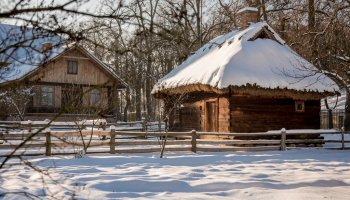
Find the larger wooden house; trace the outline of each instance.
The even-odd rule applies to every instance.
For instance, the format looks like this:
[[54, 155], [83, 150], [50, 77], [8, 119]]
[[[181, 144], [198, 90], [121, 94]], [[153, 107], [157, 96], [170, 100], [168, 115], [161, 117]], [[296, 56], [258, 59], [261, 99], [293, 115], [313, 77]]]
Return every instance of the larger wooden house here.
[[325, 76], [315, 72], [314, 66], [291, 50], [274, 30], [264, 22], [257, 22], [257, 9], [249, 7], [241, 10], [240, 28], [218, 37], [214, 39], [199, 49], [185, 61], [164, 77], [155, 85], [152, 92], [156, 97], [164, 99], [166, 112], [169, 117], [170, 129], [180, 131], [189, 131], [193, 129], [201, 131], [214, 132], [256, 132], [283, 129], [318, 129], [320, 125], [319, 115], [320, 111], [320, 99], [331, 94], [338, 89], [332, 80]]
[[[118, 98], [118, 93], [127, 87], [127, 85], [108, 64], [104, 63], [83, 47], [76, 43], [71, 44], [67, 46], [56, 46], [53, 41], [44, 41], [41, 39], [34, 39], [37, 46], [48, 56], [40, 62], [28, 64], [24, 62], [15, 62], [9, 63], [9, 69], [5, 74], [1, 82], [1, 86], [14, 85], [24, 86], [32, 88], [34, 94], [27, 108], [26, 117], [38, 119], [54, 117], [58, 112], [63, 112], [62, 117], [83, 115], [88, 115], [97, 111], [102, 115], [113, 115], [116, 109]], [[21, 56], [20, 52], [17, 56]], [[15, 26], [9, 26], [15, 28]]]

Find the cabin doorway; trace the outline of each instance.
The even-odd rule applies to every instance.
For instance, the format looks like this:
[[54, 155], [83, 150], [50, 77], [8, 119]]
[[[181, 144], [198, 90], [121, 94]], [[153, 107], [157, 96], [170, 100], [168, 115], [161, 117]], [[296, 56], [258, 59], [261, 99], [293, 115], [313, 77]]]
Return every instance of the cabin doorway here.
[[208, 132], [217, 132], [218, 130], [218, 102], [216, 101], [208, 101], [210, 102], [206, 102], [206, 126], [205, 131]]

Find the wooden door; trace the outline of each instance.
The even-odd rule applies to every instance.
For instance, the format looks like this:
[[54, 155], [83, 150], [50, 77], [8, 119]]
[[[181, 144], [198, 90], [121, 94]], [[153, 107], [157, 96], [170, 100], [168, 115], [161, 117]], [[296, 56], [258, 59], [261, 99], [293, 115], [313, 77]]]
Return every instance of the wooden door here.
[[218, 130], [218, 105], [216, 101], [212, 101], [210, 102], [206, 102], [206, 131], [209, 132], [217, 132]]

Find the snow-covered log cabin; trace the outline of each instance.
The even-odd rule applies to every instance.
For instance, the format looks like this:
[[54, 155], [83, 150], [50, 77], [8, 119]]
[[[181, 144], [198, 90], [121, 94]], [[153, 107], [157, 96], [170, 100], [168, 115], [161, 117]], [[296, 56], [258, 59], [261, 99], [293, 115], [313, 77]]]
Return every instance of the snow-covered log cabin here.
[[320, 129], [320, 99], [333, 94], [338, 88], [332, 80], [322, 74], [318, 73], [314, 66], [294, 52], [266, 22], [258, 22], [258, 9], [250, 6], [239, 11], [240, 17], [240, 28], [215, 38], [199, 49], [186, 60], [158, 81], [152, 92], [156, 97], [164, 99], [166, 112], [169, 116], [169, 125], [171, 130], [184, 131], [196, 130], [211, 132], [256, 132], [281, 129], [281, 128], [294, 129]]
[[[0, 61], [6, 60], [6, 65], [1, 67], [0, 86], [3, 91], [10, 87], [26, 88], [30, 88], [33, 94], [26, 110], [26, 118], [43, 119], [49, 118], [54, 116], [59, 112], [63, 112], [61, 118], [69, 118], [69, 116], [88, 115], [92, 109], [99, 112], [104, 115], [113, 115], [118, 99], [118, 92], [128, 87], [127, 85], [116, 73], [109, 65], [103, 62], [82, 46], [77, 43], [72, 43], [65, 45], [68, 43], [58, 36], [28, 27], [21, 27], [13, 25], [0, 24], [0, 36], [2, 48], [8, 50], [0, 57]], [[65, 106], [71, 108], [73, 103], [78, 109], [64, 109]], [[8, 56], [7, 52], [13, 52], [12, 56]]]

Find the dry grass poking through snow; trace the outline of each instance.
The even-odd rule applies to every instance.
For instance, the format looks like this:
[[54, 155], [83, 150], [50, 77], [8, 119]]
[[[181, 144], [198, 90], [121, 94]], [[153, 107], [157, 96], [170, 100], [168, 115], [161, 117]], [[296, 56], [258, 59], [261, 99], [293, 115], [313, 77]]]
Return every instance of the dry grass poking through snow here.
[[[28, 167], [15, 165], [9, 168], [0, 170], [0, 189], [1, 193], [24, 191], [37, 195], [41, 198], [54, 197], [60, 199], [74, 197], [85, 199], [113, 199], [117, 198], [124, 199], [131, 198], [154, 199], [266, 199], [270, 200], [305, 199], [350, 199], [350, 151], [322, 150], [303, 149], [284, 152], [250, 152], [228, 153], [201, 153], [197, 154], [189, 153], [168, 153], [164, 159], [158, 158], [158, 154], [108, 155], [95, 155], [78, 159], [70, 157], [32, 157], [31, 162], [48, 171], [53, 178], [43, 177]], [[23, 199], [19, 196], [11, 194], [1, 197], [7, 199]], [[12, 164], [18, 162], [13, 159]]]

